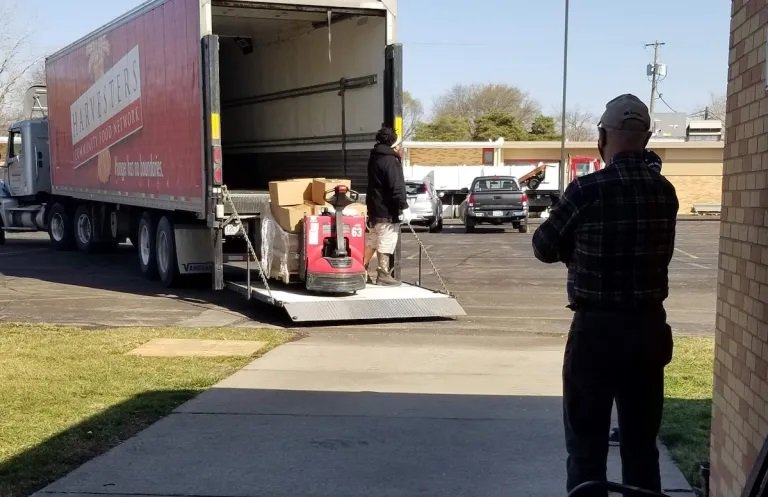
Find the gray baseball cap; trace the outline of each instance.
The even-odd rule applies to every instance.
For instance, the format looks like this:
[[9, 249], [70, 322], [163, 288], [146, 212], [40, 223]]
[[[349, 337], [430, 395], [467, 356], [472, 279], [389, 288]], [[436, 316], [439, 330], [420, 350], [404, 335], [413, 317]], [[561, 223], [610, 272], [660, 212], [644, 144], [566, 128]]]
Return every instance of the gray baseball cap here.
[[[601, 117], [599, 125], [605, 128], [620, 130], [627, 130], [639, 131], [638, 124], [642, 125], [644, 131], [650, 130], [651, 126], [651, 118], [647, 106], [637, 96], [630, 94], [623, 94], [613, 99], [606, 104], [606, 109]], [[635, 124], [627, 126], [627, 121], [635, 121]]]

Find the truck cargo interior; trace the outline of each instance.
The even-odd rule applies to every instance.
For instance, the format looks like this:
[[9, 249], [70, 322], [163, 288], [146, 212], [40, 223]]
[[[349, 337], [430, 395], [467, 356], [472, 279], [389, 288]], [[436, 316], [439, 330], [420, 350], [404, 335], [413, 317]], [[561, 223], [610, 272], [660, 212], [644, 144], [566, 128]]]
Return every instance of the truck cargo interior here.
[[387, 32], [385, 11], [331, 12], [324, 9], [294, 8], [283, 10], [258, 5], [243, 7], [217, 6], [213, 3], [213, 33], [219, 36], [219, 63], [224, 182], [233, 190], [266, 190], [269, 181], [297, 177], [350, 177], [354, 188], [365, 188], [367, 156], [377, 130], [384, 120], [385, 92], [385, 51]]

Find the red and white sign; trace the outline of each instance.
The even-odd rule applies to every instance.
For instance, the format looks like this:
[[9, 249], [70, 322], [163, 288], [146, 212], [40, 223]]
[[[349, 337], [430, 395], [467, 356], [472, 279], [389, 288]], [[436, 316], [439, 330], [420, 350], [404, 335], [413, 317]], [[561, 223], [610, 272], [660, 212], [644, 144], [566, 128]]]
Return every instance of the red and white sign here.
[[76, 168], [142, 128], [141, 78], [140, 50], [138, 44], [114, 65], [70, 106], [73, 148], [73, 159]]

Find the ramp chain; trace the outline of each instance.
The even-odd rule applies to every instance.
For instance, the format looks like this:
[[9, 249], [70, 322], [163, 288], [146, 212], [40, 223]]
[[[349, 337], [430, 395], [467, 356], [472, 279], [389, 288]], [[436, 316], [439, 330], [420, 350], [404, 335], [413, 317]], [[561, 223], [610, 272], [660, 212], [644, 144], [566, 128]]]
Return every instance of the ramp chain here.
[[406, 224], [415, 238], [421, 249], [424, 253], [430, 265], [442, 288], [443, 292], [448, 295], [453, 295], [449, 290], [446, 284], [440, 274], [436, 266], [428, 252], [422, 241], [409, 221]]
[[[256, 264], [260, 277], [267, 292], [271, 303], [275, 302], [269, 285], [267, 276], [264, 271], [263, 267], [248, 236], [243, 223], [239, 215], [226, 185], [222, 185], [221, 188], [223, 200], [228, 205], [231, 210], [231, 214], [225, 225], [234, 222], [238, 228], [238, 232], [244, 239], [246, 243], [248, 252], [248, 262], [253, 258]], [[251, 287], [250, 282], [250, 268], [248, 264], [247, 269], [248, 284], [247, 286], [248, 298], [250, 298]]]

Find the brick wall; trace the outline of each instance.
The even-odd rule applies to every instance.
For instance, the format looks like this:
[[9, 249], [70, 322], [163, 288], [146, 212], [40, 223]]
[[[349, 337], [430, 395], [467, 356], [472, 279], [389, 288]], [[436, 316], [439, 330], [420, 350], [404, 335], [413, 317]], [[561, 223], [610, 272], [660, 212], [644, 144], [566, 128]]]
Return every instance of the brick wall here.
[[482, 149], [478, 148], [460, 149], [462, 148], [415, 148], [409, 150], [409, 159], [411, 164], [418, 165], [482, 165]]
[[768, 0], [732, 0], [732, 13], [728, 82], [727, 125], [723, 187], [723, 204], [718, 279], [717, 328], [711, 450], [711, 492], [714, 497], [734, 497], [739, 496], [768, 431], [768, 103], [763, 74], [765, 62], [765, 32], [768, 21]]
[[717, 204], [721, 203], [722, 191], [722, 176], [688, 175], [666, 175], [667, 179], [673, 184], [676, 190], [680, 206], [679, 211], [680, 214], [690, 214], [694, 204]]

